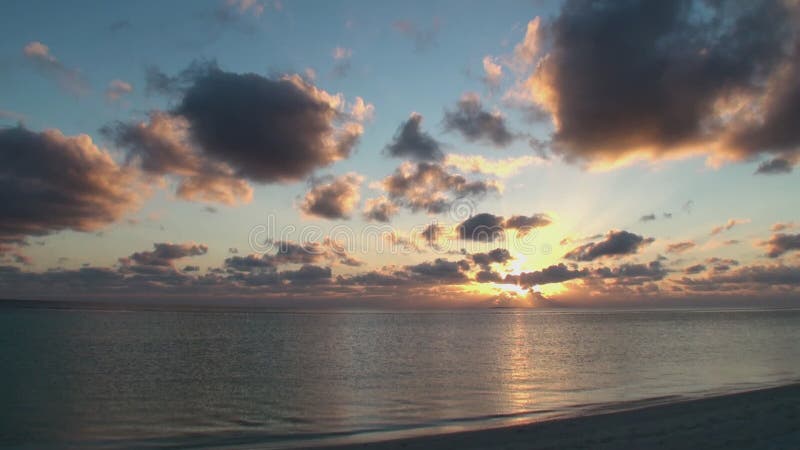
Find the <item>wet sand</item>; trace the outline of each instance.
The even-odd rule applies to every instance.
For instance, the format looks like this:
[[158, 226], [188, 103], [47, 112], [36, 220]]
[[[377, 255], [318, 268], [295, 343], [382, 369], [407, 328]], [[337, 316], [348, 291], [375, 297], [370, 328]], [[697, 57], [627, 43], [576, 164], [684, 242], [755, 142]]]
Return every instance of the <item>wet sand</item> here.
[[330, 449], [406, 450], [423, 449], [431, 450], [446, 449], [502, 449], [506, 450], [529, 449], [670, 449], [800, 449], [800, 383], [787, 386], [664, 404], [617, 412], [561, 419], [508, 427], [400, 439], [378, 442], [324, 447]]

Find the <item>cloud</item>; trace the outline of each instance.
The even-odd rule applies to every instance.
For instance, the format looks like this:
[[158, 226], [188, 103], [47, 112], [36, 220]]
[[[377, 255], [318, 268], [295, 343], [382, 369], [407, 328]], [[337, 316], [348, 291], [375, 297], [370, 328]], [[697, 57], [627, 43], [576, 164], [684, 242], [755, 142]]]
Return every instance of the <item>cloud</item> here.
[[467, 273], [470, 269], [470, 263], [466, 260], [451, 261], [443, 258], [438, 258], [433, 261], [428, 261], [417, 264], [400, 267], [394, 266], [385, 267], [381, 269], [347, 276], [339, 276], [336, 281], [343, 286], [356, 285], [354, 286], [397, 287], [403, 286], [417, 288], [439, 285], [456, 285], [470, 281]]
[[539, 271], [531, 272], [524, 272], [517, 275], [510, 275], [505, 278], [505, 282], [519, 285], [523, 287], [528, 288], [538, 285], [543, 285], [557, 283], [588, 277], [591, 273], [586, 269], [579, 270], [571, 269], [562, 263], [557, 265], [552, 265]]
[[251, 14], [256, 17], [258, 17], [262, 15], [265, 9], [264, 4], [256, 0], [226, 0], [226, 5], [236, 10], [240, 14]]
[[473, 198], [480, 198], [488, 193], [499, 191], [500, 187], [495, 181], [469, 181], [461, 175], [450, 173], [439, 164], [423, 162], [415, 164], [405, 162], [394, 173], [381, 181], [379, 185], [387, 194], [389, 199], [397, 205], [405, 207], [414, 212], [422, 210], [432, 214], [439, 214], [447, 210], [456, 199]]
[[438, 283], [457, 283], [467, 281], [467, 277], [464, 272], [470, 268], [469, 264], [466, 260], [454, 261], [450, 261], [442, 258], [438, 258], [431, 262], [425, 262], [414, 265], [406, 266], [406, 270], [418, 278], [427, 281], [432, 281]]
[[514, 51], [514, 63], [523, 67], [531, 66], [536, 61], [536, 57], [539, 52], [540, 31], [541, 23], [541, 19], [537, 17], [528, 22], [525, 35], [523, 41], [516, 45]]
[[296, 283], [325, 283], [331, 281], [332, 273], [330, 267], [323, 267], [312, 265], [304, 265], [295, 271], [287, 271], [280, 273], [283, 279]]
[[495, 89], [500, 85], [503, 75], [502, 66], [495, 61], [491, 56], [488, 55], [483, 58], [482, 62], [485, 75], [484, 74], [483, 80], [490, 89]]
[[[24, 266], [28, 266], [33, 264], [32, 258], [23, 253], [18, 246], [24, 246], [24, 243], [4, 242], [4, 238], [0, 237], [0, 264], [16, 264]], [[58, 263], [62, 262], [60, 258]]]
[[637, 252], [643, 247], [653, 242], [654, 238], [645, 238], [639, 235], [622, 230], [622, 231], [611, 230], [607, 233], [604, 240], [597, 242], [593, 242], [582, 245], [565, 254], [564, 258], [579, 261], [592, 261], [596, 259], [611, 256], [619, 256], [638, 253]]
[[491, 113], [483, 109], [480, 99], [477, 94], [469, 93], [461, 97], [454, 111], [445, 110], [443, 122], [446, 131], [459, 131], [464, 138], [471, 142], [482, 141], [497, 147], [506, 147], [513, 141], [515, 136], [508, 129], [504, 117], [499, 113]]
[[552, 219], [545, 214], [534, 214], [530, 216], [515, 215], [507, 219], [487, 213], [481, 213], [472, 216], [460, 223], [456, 228], [457, 236], [461, 239], [483, 242], [492, 242], [497, 239], [501, 238], [506, 229], [517, 229], [519, 233], [523, 235], [529, 233], [531, 230], [552, 224]]
[[418, 161], [439, 161], [444, 157], [440, 143], [427, 133], [421, 130], [422, 115], [415, 113], [411, 113], [409, 119], [401, 124], [394, 136], [392, 142], [386, 145], [385, 150], [388, 154], [394, 157], [409, 157]]
[[749, 223], [751, 221], [748, 219], [730, 219], [723, 225], [717, 226], [712, 229], [710, 233], [712, 236], [731, 229], [737, 225]]
[[369, 199], [365, 202], [365, 207], [363, 213], [364, 218], [371, 221], [384, 222], [389, 222], [394, 215], [399, 211], [399, 207], [396, 205], [385, 196], [380, 196], [380, 197]]
[[771, 226], [771, 231], [776, 232], [778, 232], [788, 230], [793, 228], [797, 225], [793, 222], [778, 222], [780, 223], [776, 223]]
[[23, 114], [18, 113], [13, 111], [5, 110], [0, 110], [0, 120], [6, 119], [18, 123], [23, 123], [26, 121], [27, 117]]
[[696, 264], [685, 268], [683, 272], [688, 275], [692, 275], [701, 273], [705, 271], [707, 267], [701, 264]]
[[367, 103], [360, 97], [356, 97], [356, 98], [352, 105], [350, 113], [354, 119], [359, 122], [363, 122], [372, 120], [374, 116], [374, 105]]
[[43, 76], [53, 79], [61, 88], [73, 94], [79, 95], [86, 94], [89, 90], [88, 82], [80, 71], [66, 66], [57, 59], [50, 51], [49, 47], [38, 41], [32, 41], [23, 47], [23, 54]]
[[185, 118], [158, 111], [150, 112], [149, 120], [136, 123], [126, 123], [120, 122], [102, 127], [101, 132], [114, 140], [117, 145], [128, 150], [127, 159], [149, 174], [160, 176], [168, 175], [178, 180], [176, 191], [177, 196], [183, 200], [213, 202], [231, 205], [251, 202], [253, 189], [245, 180], [238, 177], [231, 166], [223, 162], [206, 158], [192, 145], [189, 130], [189, 123]]
[[552, 218], [545, 214], [539, 213], [530, 216], [516, 215], [512, 216], [505, 220], [504, 225], [505, 229], [517, 229], [520, 235], [525, 235], [533, 229], [543, 227], [552, 224]]
[[137, 172], [128, 167], [118, 165], [105, 150], [98, 148], [88, 135], [66, 136], [56, 129], [36, 132], [21, 127], [0, 129], [0, 239], [20, 240], [27, 236], [44, 235], [63, 230], [95, 231], [122, 218], [125, 214], [137, 209], [148, 189], [140, 182]]
[[337, 178], [327, 177], [312, 180], [312, 187], [306, 194], [300, 208], [307, 215], [330, 219], [347, 219], [356, 206], [360, 197], [359, 189], [364, 177], [355, 173], [350, 173]]
[[470, 257], [475, 264], [479, 266], [485, 271], [490, 271], [490, 264], [504, 264], [513, 259], [509, 251], [504, 248], [497, 248], [485, 253], [479, 253], [471, 254]]
[[312, 85], [297, 75], [269, 78], [260, 75], [225, 72], [212, 63], [195, 63], [177, 76], [170, 77], [151, 70], [148, 76], [148, 89], [178, 97], [177, 106], [170, 112], [150, 112], [150, 123], [119, 123], [106, 127], [105, 132], [114, 138], [117, 144], [128, 149], [132, 158], [140, 160], [145, 170], [153, 173], [174, 174], [179, 178], [178, 195], [183, 198], [229, 203], [250, 201], [251, 189], [246, 182], [269, 183], [297, 181], [310, 175], [316, 170], [348, 157], [357, 143], [364, 129], [360, 122], [367, 118], [372, 107], [359, 98], [350, 108], [358, 117], [349, 112], [342, 94], [331, 94]]
[[667, 159], [705, 153], [713, 165], [728, 160], [751, 160], [766, 152], [779, 159], [764, 164], [762, 172], [785, 172], [789, 161], [796, 164], [800, 142], [800, 133], [794, 125], [800, 105], [800, 86], [795, 82], [800, 74], [800, 47], [796, 39], [798, 6], [795, 2], [757, 1], [750, 2], [689, 0], [652, 5], [644, 0], [599, 3], [586, 0], [568, 0], [554, 20], [533, 27], [515, 53], [515, 61], [534, 69], [506, 95], [549, 114], [554, 126], [552, 148], [567, 160], [602, 168], [641, 159]]
[[784, 158], [775, 158], [770, 160], [763, 162], [759, 165], [755, 173], [758, 174], [784, 174], [792, 172], [793, 168], [796, 163], [794, 163]]
[[271, 260], [263, 258], [261, 255], [251, 254], [244, 256], [233, 256], [229, 257], [224, 260], [224, 266], [229, 269], [240, 272], [250, 272], [264, 270], [274, 271], [275, 265]]
[[464, 172], [480, 174], [492, 175], [503, 178], [514, 176], [527, 166], [544, 164], [546, 162], [541, 158], [527, 155], [518, 157], [511, 157], [499, 159], [489, 159], [481, 155], [466, 155], [450, 153], [444, 157], [443, 165], [456, 168]]
[[333, 50], [331, 55], [334, 60], [334, 65], [332, 71], [335, 77], [345, 77], [349, 73], [351, 66], [352, 49], [345, 48], [336, 46]]
[[800, 250], [800, 234], [792, 234], [778, 233], [773, 235], [772, 235], [770, 239], [762, 244], [762, 245], [767, 247], [767, 256], [771, 258], [776, 258], [790, 251]]
[[735, 292], [741, 295], [752, 295], [757, 294], [766, 295], [767, 291], [778, 289], [780, 294], [785, 296], [786, 292], [783, 288], [800, 286], [800, 267], [781, 265], [753, 265], [719, 273], [713, 273], [701, 278], [685, 278], [675, 281], [692, 291], [701, 292]]
[[130, 83], [117, 79], [115, 79], [109, 83], [109, 85], [106, 91], [106, 97], [108, 101], [113, 102], [120, 100], [121, 97], [132, 92], [133, 92], [133, 87]]
[[641, 285], [650, 282], [662, 280], [668, 273], [663, 266], [661, 261], [657, 259], [646, 264], [634, 263], [625, 263], [613, 268], [605, 267], [597, 268], [592, 271], [592, 277], [602, 279], [612, 279], [615, 286], [632, 286]]
[[739, 266], [739, 261], [733, 259], [725, 258], [712, 257], [706, 259], [705, 262], [712, 265], [712, 268], [715, 273], [725, 272], [729, 270], [734, 266]]
[[414, 22], [406, 20], [396, 20], [392, 25], [393, 29], [402, 35], [410, 39], [414, 42], [416, 52], [423, 52], [436, 44], [436, 40], [440, 29], [440, 25], [438, 20], [434, 20], [430, 27], [424, 28]]
[[421, 233], [421, 236], [430, 244], [435, 244], [438, 239], [443, 232], [444, 228], [436, 223], [432, 223], [425, 227]]
[[696, 246], [696, 243], [692, 241], [683, 241], [679, 242], [668, 244], [666, 249], [667, 253], [682, 253]]
[[460, 223], [456, 228], [456, 232], [459, 239], [471, 240], [482, 242], [492, 242], [500, 238], [504, 230], [504, 220], [502, 216], [497, 216], [487, 213], [481, 213], [472, 216]]
[[125, 270], [137, 273], [153, 275], [167, 273], [176, 271], [174, 264], [177, 260], [189, 257], [203, 255], [207, 253], [208, 249], [207, 245], [191, 242], [177, 244], [171, 243], [155, 243], [153, 251], [136, 252], [127, 257], [118, 259]]
[[207, 73], [195, 79], [174, 112], [188, 120], [192, 137], [205, 154], [228, 162], [241, 175], [258, 182], [292, 181], [304, 177], [317, 168], [327, 166], [336, 161], [348, 157], [363, 129], [354, 122], [348, 122], [339, 127], [334, 124], [345, 116], [340, 109], [345, 101], [340, 95], [332, 95], [307, 83], [297, 75], [274, 80], [254, 74], [236, 74], [212, 68]]
[[300, 243], [288, 241], [278, 241], [274, 242], [275, 253], [260, 254], [252, 254], [244, 256], [233, 255], [225, 259], [224, 267], [230, 271], [256, 274], [271, 273], [277, 273], [278, 268], [288, 265], [312, 265], [325, 264], [329, 266], [339, 264], [350, 266], [362, 266], [362, 262], [348, 253], [343, 245], [327, 238], [319, 242], [312, 241]]

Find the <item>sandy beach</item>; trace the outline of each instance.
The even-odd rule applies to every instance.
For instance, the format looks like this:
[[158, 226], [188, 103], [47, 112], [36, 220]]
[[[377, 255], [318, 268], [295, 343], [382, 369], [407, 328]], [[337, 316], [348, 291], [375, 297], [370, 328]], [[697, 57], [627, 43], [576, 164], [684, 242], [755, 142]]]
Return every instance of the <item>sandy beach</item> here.
[[676, 449], [680, 448], [711, 449], [800, 449], [800, 384], [652, 406], [617, 412], [554, 420], [523, 425], [361, 444], [325, 447], [338, 450], [353, 449], [385, 450], [396, 449], [502, 449], [506, 450], [527, 449]]

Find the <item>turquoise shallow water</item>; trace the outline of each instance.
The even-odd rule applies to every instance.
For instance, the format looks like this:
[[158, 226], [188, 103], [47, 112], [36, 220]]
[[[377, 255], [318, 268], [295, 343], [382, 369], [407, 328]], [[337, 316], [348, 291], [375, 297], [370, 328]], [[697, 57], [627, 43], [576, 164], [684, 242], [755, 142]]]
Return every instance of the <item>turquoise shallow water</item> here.
[[142, 310], [34, 309], [5, 306], [0, 309], [0, 353], [2, 360], [0, 447], [57, 448], [68, 446], [114, 448], [231, 446], [235, 445], [273, 447], [302, 444], [319, 439], [375, 439], [390, 433], [475, 427], [631, 405], [638, 401], [663, 401], [800, 380], [800, 310], [525, 311], [507, 310], [411, 312], [146, 311]]

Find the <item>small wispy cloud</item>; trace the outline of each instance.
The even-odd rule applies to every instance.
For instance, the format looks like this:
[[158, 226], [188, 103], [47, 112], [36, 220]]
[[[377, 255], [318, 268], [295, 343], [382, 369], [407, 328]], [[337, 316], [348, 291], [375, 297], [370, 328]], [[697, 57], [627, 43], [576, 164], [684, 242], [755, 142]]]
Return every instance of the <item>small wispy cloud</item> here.
[[115, 79], [109, 83], [105, 93], [107, 100], [111, 102], [115, 102], [121, 99], [121, 97], [132, 92], [133, 92], [133, 87], [130, 83], [117, 79]]
[[55, 57], [51, 52], [49, 47], [38, 41], [32, 41], [23, 48], [23, 54], [43, 76], [53, 79], [63, 89], [73, 94], [80, 95], [87, 93], [89, 90], [88, 82], [79, 70], [66, 66]]
[[710, 235], [716, 235], [722, 232], [727, 231], [738, 225], [743, 224], [749, 223], [751, 219], [730, 219], [723, 225], [717, 226], [711, 229]]

